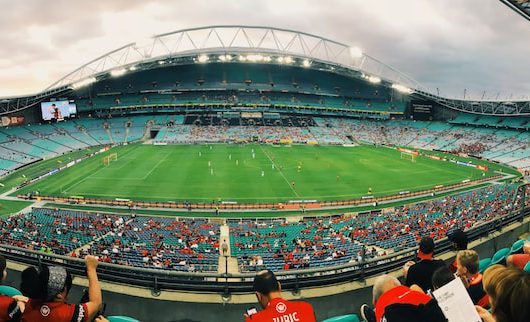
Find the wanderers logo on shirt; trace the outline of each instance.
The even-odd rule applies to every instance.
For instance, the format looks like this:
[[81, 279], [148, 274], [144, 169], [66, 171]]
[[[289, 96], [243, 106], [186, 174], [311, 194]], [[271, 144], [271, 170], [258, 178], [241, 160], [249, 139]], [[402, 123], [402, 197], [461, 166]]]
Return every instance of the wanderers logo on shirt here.
[[278, 313], [284, 313], [287, 309], [287, 307], [285, 303], [281, 302], [277, 303], [277, 304], [275, 308]]
[[40, 313], [43, 317], [47, 317], [50, 313], [51, 312], [50, 308], [46, 305], [42, 305], [40, 309]]

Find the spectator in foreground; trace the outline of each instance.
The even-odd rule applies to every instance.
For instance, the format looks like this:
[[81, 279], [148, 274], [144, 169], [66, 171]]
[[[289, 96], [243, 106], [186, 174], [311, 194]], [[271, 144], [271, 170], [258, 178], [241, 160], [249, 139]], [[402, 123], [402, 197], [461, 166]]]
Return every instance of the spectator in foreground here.
[[441, 267], [434, 272], [432, 279], [432, 283], [433, 287], [432, 291], [436, 290], [440, 288], [454, 280], [456, 278], [452, 271], [451, 271], [449, 267]]
[[508, 266], [516, 267], [520, 269], [524, 269], [525, 265], [530, 261], [530, 241], [526, 241], [523, 246], [523, 254], [514, 254], [507, 257], [506, 262]]
[[[11, 297], [0, 295], [0, 321], [6, 321], [4, 322], [15, 321], [19, 321], [21, 315], [25, 309], [25, 304], [29, 300], [23, 296], [15, 296]], [[7, 277], [7, 263], [5, 258], [0, 254], [0, 266], [1, 282], [3, 283]]]
[[456, 262], [457, 260], [457, 274], [462, 280], [466, 287], [472, 301], [476, 305], [487, 308], [489, 307], [489, 298], [483, 287], [483, 276], [479, 272], [479, 257], [477, 252], [473, 250], [463, 250], [458, 252]]
[[21, 289], [22, 293], [30, 298], [26, 306], [21, 322], [68, 322], [72, 321], [81, 322], [88, 322], [93, 320], [98, 314], [102, 301], [101, 290], [96, 271], [98, 264], [96, 257], [90, 255], [85, 257], [86, 268], [89, 285], [89, 302], [76, 305], [66, 303], [69, 292], [72, 286], [72, 276], [67, 272], [65, 268], [57, 266], [45, 266], [40, 270], [34, 267], [29, 267], [22, 272], [22, 276]]
[[[452, 245], [453, 250], [458, 251], [456, 252], [463, 250], [467, 250], [468, 245], [468, 241], [467, 234], [463, 231], [461, 229], [457, 229], [448, 235], [448, 238]], [[456, 273], [457, 269], [456, 258], [455, 259], [449, 266], [450, 270], [454, 273]]]
[[485, 270], [483, 279], [484, 289], [490, 298], [491, 308], [491, 313], [479, 306], [476, 306], [477, 311], [484, 322], [526, 322], [530, 321], [530, 274], [516, 268], [507, 268], [501, 265], [494, 265]]
[[361, 316], [365, 322], [380, 322], [384, 321], [391, 322], [399, 322], [404, 321], [408, 322], [423, 321], [429, 321], [433, 322], [446, 321], [444, 316], [436, 301], [429, 296], [423, 293], [402, 285], [396, 277], [385, 274], [378, 277], [373, 288], [373, 303], [375, 306], [375, 313], [368, 305], [364, 304], [361, 307]]
[[406, 280], [405, 285], [410, 287], [415, 284], [421, 288], [425, 292], [432, 289], [432, 277], [435, 271], [441, 267], [445, 267], [445, 263], [441, 260], [436, 260], [433, 258], [434, 254], [434, 240], [429, 237], [423, 237], [420, 241], [417, 257], [421, 260], [415, 263], [413, 262], [407, 262], [403, 269], [403, 273]]
[[281, 285], [271, 270], [264, 270], [257, 273], [253, 285], [256, 295], [258, 301], [263, 310], [257, 313], [251, 315], [245, 314], [245, 321], [249, 322], [258, 321], [256, 322], [267, 321], [289, 321], [316, 322], [315, 314], [311, 305], [305, 302], [291, 302], [286, 300], [281, 297]]

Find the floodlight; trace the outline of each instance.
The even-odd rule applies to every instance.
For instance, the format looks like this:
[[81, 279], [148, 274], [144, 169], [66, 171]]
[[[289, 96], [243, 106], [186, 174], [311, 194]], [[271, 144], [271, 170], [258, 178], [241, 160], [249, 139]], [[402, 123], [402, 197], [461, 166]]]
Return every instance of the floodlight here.
[[134, 71], [138, 69], [137, 68], [136, 65], [134, 65], [129, 68], [130, 71]]
[[110, 72], [110, 75], [113, 77], [118, 77], [123, 75], [127, 73], [127, 69], [123, 68], [118, 68], [120, 69], [115, 69]]
[[246, 56], [247, 60], [251, 62], [255, 62], [262, 61], [264, 57], [262, 55], [258, 54], [250, 54]]
[[284, 59], [284, 57], [280, 56], [278, 57], [277, 58], [277, 62], [279, 63], [283, 63]]
[[157, 64], [161, 65], [165, 64], [165, 61], [162, 60], [157, 62], [159, 63]]
[[304, 68], [305, 66], [306, 68], [311, 66], [311, 62], [307, 59], [304, 59], [302, 64]]
[[375, 76], [366, 76], [365, 78], [371, 83], [372, 83], [376, 84], [381, 83], [381, 79], [379, 77]]
[[199, 55], [197, 59], [199, 63], [206, 63], [209, 59], [208, 55], [204, 54], [200, 54], [202, 55]]
[[402, 93], [409, 94], [410, 94], [414, 91], [413, 90], [405, 86], [398, 84], [392, 84], [392, 86], [391, 87]]
[[263, 59], [263, 61], [268, 62], [269, 62], [273, 59], [269, 56], [264, 56]]
[[286, 64], [290, 64], [294, 62], [293, 61], [292, 57], [288, 56], [287, 55], [284, 59], [284, 61]]
[[239, 55], [238, 59], [240, 60], [238, 61], [246, 61], [246, 57], [242, 55]]
[[350, 55], [354, 58], [361, 58], [363, 55], [363, 51], [358, 47], [350, 47]]
[[87, 86], [97, 81], [98, 80], [94, 77], [91, 77], [84, 79], [75, 83], [74, 83], [71, 85], [72, 89], [76, 90], [83, 87]]
[[372, 83], [377, 84], [381, 82], [381, 79], [379, 77], [375, 76], [367, 75], [363, 73], [361, 77]]
[[232, 60], [232, 56], [230, 55], [220, 55], [219, 58], [219, 60], [223, 62], [227, 61], [231, 61]]

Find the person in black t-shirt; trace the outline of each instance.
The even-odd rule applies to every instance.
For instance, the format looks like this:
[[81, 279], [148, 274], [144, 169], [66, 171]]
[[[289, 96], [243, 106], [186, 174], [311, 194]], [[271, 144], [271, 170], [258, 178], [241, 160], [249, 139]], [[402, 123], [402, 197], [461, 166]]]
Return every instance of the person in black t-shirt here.
[[423, 237], [420, 241], [417, 257], [421, 260], [415, 263], [411, 262], [406, 263], [403, 270], [406, 279], [405, 284], [407, 286], [417, 285], [425, 292], [432, 289], [432, 277], [435, 271], [441, 267], [445, 267], [445, 263], [441, 260], [437, 260], [433, 259], [434, 249], [434, 242], [432, 238], [428, 237]]

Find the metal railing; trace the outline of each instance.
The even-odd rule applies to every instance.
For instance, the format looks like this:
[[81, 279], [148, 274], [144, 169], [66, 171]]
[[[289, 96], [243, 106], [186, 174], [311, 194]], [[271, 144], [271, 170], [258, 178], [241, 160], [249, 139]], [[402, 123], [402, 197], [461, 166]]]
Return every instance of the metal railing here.
[[[226, 293], [247, 292], [252, 292], [252, 281], [255, 275], [253, 272], [232, 274], [226, 274], [202, 272], [182, 272], [156, 269], [133, 267], [105, 263], [101, 263], [97, 271], [101, 280], [148, 288], [152, 290], [153, 295], [157, 295], [161, 289], [174, 290]], [[415, 258], [417, 249], [414, 247], [385, 256], [369, 259], [363, 256], [360, 262], [353, 262], [336, 266], [280, 271], [275, 273], [282, 282], [282, 288], [296, 292], [303, 288], [322, 286], [359, 280], [401, 268], [406, 262]], [[37, 251], [12, 246], [0, 245], [0, 251], [9, 260], [35, 266], [46, 264], [59, 265], [66, 267], [73, 275], [85, 276], [85, 267], [82, 259], [59, 255], [42, 253]], [[522, 220], [530, 214], [530, 208], [523, 207], [524, 201], [524, 196], [529, 189], [529, 185], [521, 185], [516, 193], [509, 214], [491, 221], [479, 225], [467, 231], [468, 237], [470, 241], [489, 236], [493, 232], [498, 231], [509, 224]], [[436, 242], [435, 253], [440, 254], [448, 251], [452, 248], [449, 240], [445, 238]], [[523, 198], [519, 196], [522, 192]]]

